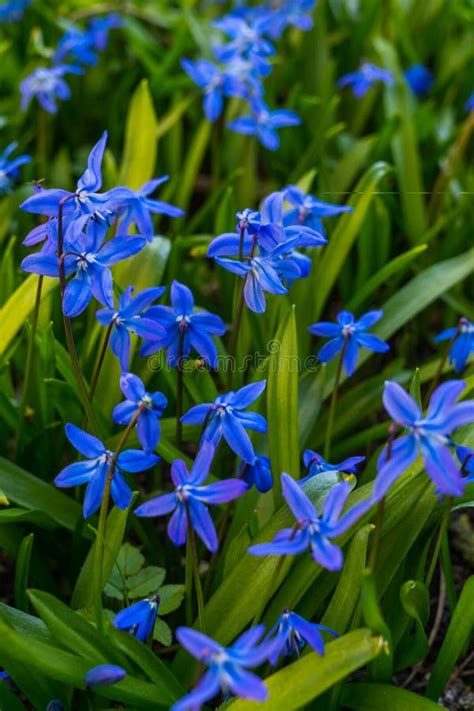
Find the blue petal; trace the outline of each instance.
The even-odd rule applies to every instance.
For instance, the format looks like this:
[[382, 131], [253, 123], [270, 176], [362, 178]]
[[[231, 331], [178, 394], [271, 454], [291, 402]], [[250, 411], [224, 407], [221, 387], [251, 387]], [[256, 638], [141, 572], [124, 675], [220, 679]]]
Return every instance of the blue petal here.
[[212, 505], [229, 502], [240, 496], [246, 492], [248, 487], [245, 481], [234, 479], [227, 479], [221, 481], [215, 482], [206, 486], [193, 488], [192, 492], [194, 499], [201, 501], [207, 504]]
[[146, 453], [147, 452], [152, 452], [155, 450], [160, 438], [160, 424], [158, 419], [153, 412], [146, 410], [141, 413], [138, 419], [137, 426], [137, 433], [139, 441]]
[[125, 397], [132, 402], [138, 403], [145, 396], [146, 392], [145, 387], [140, 378], [132, 373], [122, 372], [120, 379], [120, 388]]
[[81, 429], [70, 423], [65, 425], [65, 432], [67, 437], [70, 442], [81, 454], [87, 458], [96, 458], [101, 456], [106, 451], [102, 442], [94, 436], [87, 433]]
[[288, 505], [292, 511], [297, 521], [303, 521], [311, 519], [318, 518], [317, 512], [313, 504], [294, 479], [287, 474], [283, 473], [281, 476], [283, 495], [286, 500]]
[[96, 460], [88, 460], [90, 461], [76, 462], [71, 464], [63, 469], [55, 479], [54, 482], [57, 487], [64, 488], [80, 485], [89, 481], [94, 474], [97, 464]]
[[156, 465], [160, 458], [156, 455], [144, 452], [140, 450], [131, 449], [121, 452], [117, 461], [118, 466], [128, 473], [139, 473], [148, 469]]
[[266, 387], [266, 380], [262, 380], [245, 386], [233, 393], [229, 399], [229, 404], [234, 408], [241, 410], [249, 406], [262, 394]]
[[218, 545], [217, 533], [211, 517], [205, 505], [199, 501], [195, 500], [194, 498], [190, 498], [188, 502], [190, 517], [192, 526], [208, 550], [213, 553], [217, 551]]
[[112, 266], [120, 261], [128, 258], [140, 252], [146, 246], [146, 239], [141, 237], [123, 236], [116, 236], [104, 245], [96, 257], [97, 262], [104, 266]]
[[326, 537], [319, 534], [317, 534], [311, 537], [311, 550], [313, 559], [323, 567], [330, 571], [337, 571], [341, 569], [343, 564], [343, 557], [341, 549], [335, 544], [330, 542]]
[[329, 341], [319, 350], [318, 355], [319, 360], [324, 363], [328, 362], [334, 358], [342, 349], [346, 340], [341, 336], [340, 336]]
[[114, 473], [111, 484], [111, 492], [112, 498], [117, 507], [124, 510], [130, 505], [132, 498], [132, 492], [121, 473], [117, 469]]
[[356, 338], [354, 336], [350, 336], [347, 340], [346, 346], [344, 354], [343, 361], [344, 367], [346, 372], [349, 377], [354, 373], [356, 366], [357, 359], [359, 350]]
[[417, 452], [416, 439], [411, 435], [405, 435], [393, 442], [392, 447], [391, 456], [389, 460], [386, 459], [387, 453], [387, 447], [385, 447], [380, 456], [378, 462], [378, 472], [374, 486], [373, 497], [377, 501], [384, 497], [387, 492], [398, 477], [413, 463], [416, 458]]
[[88, 167], [79, 180], [77, 186], [80, 191], [95, 192], [99, 191], [102, 185], [101, 166], [107, 140], [107, 131], [105, 131], [100, 139], [91, 150], [88, 159]]
[[419, 407], [413, 398], [397, 383], [390, 381], [386, 381], [383, 396], [383, 404], [388, 413], [394, 421], [408, 428], [412, 426], [415, 421], [421, 417], [421, 412]]
[[152, 499], [139, 506], [135, 511], [136, 516], [151, 517], [160, 516], [168, 514], [176, 508], [178, 501], [176, 494], [173, 492]]
[[194, 307], [194, 299], [191, 290], [186, 286], [175, 280], [171, 284], [171, 301], [175, 310], [177, 315], [190, 315]]
[[21, 269], [26, 272], [46, 276], [55, 277], [59, 277], [59, 263], [58, 258], [55, 254], [43, 252], [40, 253], [29, 255], [22, 260], [21, 265]]
[[70, 318], [77, 316], [85, 310], [92, 297], [90, 278], [87, 270], [80, 269], [76, 274], [76, 276], [69, 281], [66, 286], [63, 299], [63, 310], [65, 315]]
[[87, 518], [97, 511], [101, 504], [102, 499], [109, 467], [108, 462], [104, 462], [102, 465], [98, 466], [94, 475], [87, 485], [83, 506], [84, 518]]
[[116, 325], [112, 333], [110, 340], [110, 346], [113, 353], [119, 360], [122, 370], [127, 371], [129, 367], [130, 355], [130, 335], [125, 327]]
[[252, 463], [255, 457], [255, 453], [252, 444], [248, 435], [244, 428], [240, 423], [235, 416], [226, 413], [223, 418], [223, 435], [231, 449], [246, 462]]
[[185, 505], [181, 502], [179, 502], [172, 516], [169, 521], [167, 529], [168, 535], [171, 541], [177, 546], [182, 545], [186, 542], [187, 534], [187, 527], [188, 525]]
[[364, 347], [375, 352], [387, 352], [390, 348], [388, 344], [380, 338], [372, 334], [358, 333], [356, 337], [359, 344]]

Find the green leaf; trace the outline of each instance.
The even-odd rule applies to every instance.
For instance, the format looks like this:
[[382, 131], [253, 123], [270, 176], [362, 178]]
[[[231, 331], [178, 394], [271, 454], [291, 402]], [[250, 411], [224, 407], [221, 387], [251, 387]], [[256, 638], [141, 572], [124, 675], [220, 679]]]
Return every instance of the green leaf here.
[[400, 592], [400, 598], [403, 609], [410, 618], [415, 621], [415, 630], [414, 634], [407, 634], [397, 647], [396, 652], [395, 671], [414, 666], [426, 657], [430, 648], [427, 636], [425, 630], [429, 617], [430, 609], [430, 602], [428, 589], [422, 582], [414, 580], [408, 580], [402, 586]]
[[172, 633], [170, 628], [164, 620], [157, 616], [154, 627], [153, 634], [153, 639], [157, 641], [165, 646], [170, 646], [172, 642]]
[[212, 124], [207, 119], [203, 119], [196, 131], [184, 164], [184, 172], [180, 181], [179, 188], [176, 198], [176, 204], [185, 210], [187, 209], [198, 172], [201, 166], [210, 137]]
[[13, 692], [8, 688], [5, 682], [0, 682], [0, 708], [10, 711], [25, 711], [26, 708]]
[[375, 683], [371, 684], [363, 683], [350, 683], [343, 686], [342, 706], [359, 711], [379, 711], [384, 708], [388, 711], [439, 711], [439, 706], [419, 695], [405, 689], [384, 684]]
[[285, 472], [299, 479], [298, 404], [298, 350], [295, 315], [295, 308], [291, 307], [279, 327], [275, 337], [269, 348], [271, 353], [268, 364], [267, 401], [268, 433], [270, 457], [274, 476], [274, 493], [276, 504], [279, 500], [280, 486], [280, 474]]
[[378, 601], [376, 589], [372, 573], [367, 569], [362, 576], [361, 595], [362, 608], [365, 624], [371, 629], [373, 633], [382, 635], [385, 640], [386, 645], [384, 650], [384, 654], [377, 658], [369, 668], [369, 675], [376, 681], [390, 681], [393, 673], [393, 648], [391, 632], [383, 617]]
[[269, 692], [267, 700], [261, 703], [239, 699], [228, 705], [233, 711], [246, 711], [261, 709], [270, 711], [290, 711], [300, 709], [344, 678], [377, 657], [384, 649], [384, 639], [379, 636], [373, 636], [369, 630], [361, 629], [350, 633], [326, 645], [325, 654], [322, 658], [313, 651], [264, 680]]
[[185, 586], [177, 584], [171, 584], [167, 585], [163, 585], [159, 591], [160, 598], [159, 611], [160, 616], [166, 615], [174, 611], [179, 608], [184, 598]]
[[471, 576], [465, 583], [448, 628], [447, 632], [433, 668], [426, 692], [427, 697], [436, 701], [441, 694], [457, 661], [471, 638], [474, 631], [474, 576]]
[[133, 94], [128, 110], [126, 122], [124, 151], [120, 173], [120, 184], [136, 190], [153, 177], [156, 162], [157, 146], [157, 131], [158, 125], [149, 88], [148, 80], [143, 79]]
[[31, 533], [22, 540], [16, 562], [14, 587], [15, 591], [15, 605], [19, 610], [26, 611], [28, 606], [26, 590], [28, 586], [30, 563], [33, 543], [35, 534]]
[[118, 568], [124, 576], [128, 577], [138, 573], [145, 563], [145, 558], [139, 550], [134, 546], [127, 542], [121, 546], [114, 568], [114, 572]]
[[154, 566], [149, 566], [144, 568], [134, 575], [129, 577], [127, 581], [128, 594], [131, 599], [146, 597], [153, 593], [156, 593], [165, 578], [166, 572], [163, 568], [159, 568]]

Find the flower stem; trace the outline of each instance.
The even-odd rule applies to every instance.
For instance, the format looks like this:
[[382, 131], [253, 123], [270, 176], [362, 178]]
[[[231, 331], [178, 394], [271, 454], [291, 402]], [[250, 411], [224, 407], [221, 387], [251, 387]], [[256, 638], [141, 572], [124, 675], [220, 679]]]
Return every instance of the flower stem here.
[[107, 475], [102, 498], [99, 516], [99, 522], [97, 532], [95, 554], [94, 571], [95, 604], [97, 627], [101, 631], [103, 627], [102, 612], [102, 591], [104, 582], [103, 577], [103, 571], [104, 549], [106, 533], [108, 508], [109, 508], [111, 484], [119, 456], [123, 449], [129, 436], [135, 425], [144, 407], [140, 406], [135, 413], [127, 426], [123, 432], [111, 461]]
[[340, 381], [342, 370], [343, 361], [347, 345], [347, 341], [346, 339], [340, 353], [338, 360], [334, 386], [332, 393], [325, 440], [324, 458], [329, 461], [333, 427]]
[[43, 276], [39, 275], [38, 279], [37, 288], [29, 338], [27, 352], [22, 395], [19, 410], [19, 417], [15, 443], [15, 452], [14, 459], [16, 460], [21, 448], [21, 444], [24, 428], [24, 423], [30, 387], [32, 371], [34, 347], [40, 307], [43, 281]]
[[[382, 498], [378, 505], [374, 531], [373, 535], [372, 542], [368, 563], [368, 570], [373, 571], [376, 561], [380, 541], [384, 515], [385, 498]], [[387, 441], [387, 446], [386, 463], [391, 457], [393, 443], [398, 427], [394, 422], [390, 426]]]
[[66, 341], [73, 371], [79, 390], [80, 397], [84, 408], [86, 417], [95, 435], [98, 435], [98, 427], [86, 387], [82, 374], [75, 346], [71, 321], [64, 313], [63, 304], [66, 280], [64, 261], [63, 217], [63, 211], [64, 203], [74, 195], [70, 195], [61, 200], [59, 204], [58, 215], [58, 245], [59, 267], [59, 278], [64, 326]]
[[107, 349], [114, 324], [112, 320], [107, 329], [102, 346], [96, 365], [91, 382], [89, 394], [89, 398], [92, 403], [92, 401], [95, 393], [107, 350]]
[[235, 317], [233, 325], [230, 345], [229, 350], [229, 356], [228, 363], [229, 367], [228, 374], [228, 389], [230, 390], [232, 386], [233, 376], [235, 368], [236, 353], [239, 333], [242, 319], [244, 303], [244, 294], [245, 280], [240, 290]]
[[183, 391], [184, 383], [183, 354], [183, 349], [185, 328], [181, 326], [179, 335], [178, 350], [177, 379], [176, 404], [176, 443], [177, 447], [180, 447], [182, 443], [182, 425], [181, 418], [183, 414]]
[[438, 560], [443, 539], [447, 531], [451, 512], [453, 504], [453, 498], [450, 496], [448, 504], [440, 525], [429, 568], [425, 582], [426, 587], [429, 588], [432, 581]]
[[[196, 593], [198, 612], [198, 620], [200, 631], [205, 633], [204, 601], [200, 575], [199, 570], [199, 564], [194, 530], [192, 524], [188, 505], [186, 503], [186, 512], [188, 527], [187, 544], [189, 547], [189, 553], [194, 579], [194, 585]], [[190, 591], [191, 585], [188, 586], [188, 591]]]

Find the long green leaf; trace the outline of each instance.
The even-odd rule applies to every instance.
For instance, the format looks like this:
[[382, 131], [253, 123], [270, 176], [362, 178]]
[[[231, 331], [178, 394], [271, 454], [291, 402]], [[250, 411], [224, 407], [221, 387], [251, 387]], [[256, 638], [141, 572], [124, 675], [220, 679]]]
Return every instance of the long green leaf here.
[[358, 711], [381, 711], [382, 708], [388, 711], [439, 711], [439, 706], [419, 695], [405, 689], [384, 684], [351, 683], [344, 685], [342, 699], [343, 706]]
[[157, 133], [158, 125], [149, 89], [148, 80], [143, 78], [132, 97], [129, 107], [126, 121], [125, 140], [120, 176], [120, 184], [136, 190], [153, 177], [155, 167], [157, 150]]
[[17, 556], [15, 574], [15, 606], [20, 610], [27, 611], [27, 595], [26, 591], [28, 584], [31, 556], [34, 539], [34, 534], [30, 533], [23, 539]]
[[[3, 355], [11, 344], [14, 338], [24, 325], [29, 315], [33, 310], [36, 297], [38, 278], [36, 275], [30, 275], [23, 282], [12, 294], [0, 310], [0, 322], [2, 325], [0, 332], [0, 355]], [[43, 283], [41, 301], [43, 303], [47, 297], [58, 285], [58, 279], [45, 277]]]

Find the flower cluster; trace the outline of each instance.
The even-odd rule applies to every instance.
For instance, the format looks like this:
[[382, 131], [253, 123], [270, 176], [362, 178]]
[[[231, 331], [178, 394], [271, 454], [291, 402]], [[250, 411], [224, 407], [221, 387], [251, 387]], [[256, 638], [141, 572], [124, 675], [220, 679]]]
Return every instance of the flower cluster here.
[[228, 128], [240, 134], [255, 135], [261, 144], [269, 150], [277, 150], [280, 144], [278, 129], [299, 124], [301, 119], [292, 111], [287, 109], [271, 110], [265, 102], [263, 81], [272, 71], [271, 58], [276, 51], [272, 41], [280, 38], [286, 28], [291, 25], [305, 32], [313, 26], [311, 14], [317, 0], [288, 0], [277, 5], [269, 2], [253, 7], [240, 7], [213, 23], [214, 27], [222, 32], [229, 41], [213, 46], [214, 60], [202, 59], [195, 61], [182, 59], [182, 67], [202, 92], [204, 113], [210, 121], [215, 121], [222, 115], [225, 97], [235, 97], [245, 100], [249, 105], [250, 113], [228, 122]]
[[43, 109], [49, 113], [57, 113], [57, 100], [63, 101], [69, 99], [71, 94], [70, 89], [64, 77], [68, 74], [82, 74], [85, 67], [97, 64], [97, 52], [105, 50], [108, 40], [108, 35], [110, 30], [121, 26], [122, 22], [121, 18], [117, 13], [112, 13], [107, 16], [92, 18], [85, 30], [72, 23], [59, 41], [55, 50], [52, 55], [52, 66], [42, 66], [38, 67], [20, 83], [21, 101], [21, 109], [26, 110], [34, 97]]

